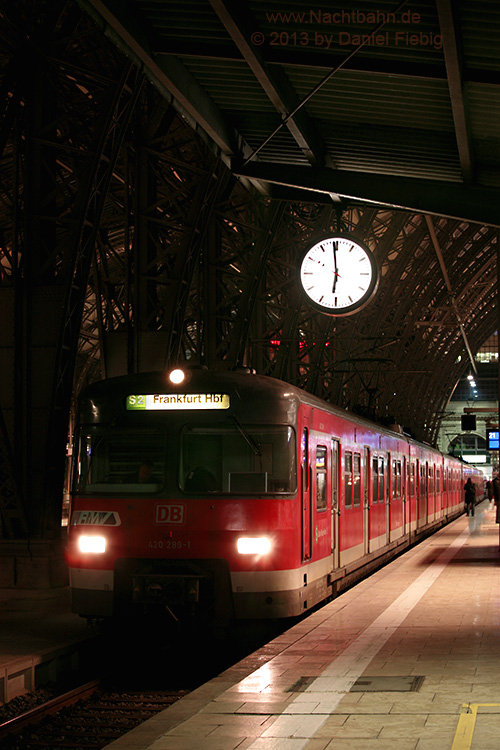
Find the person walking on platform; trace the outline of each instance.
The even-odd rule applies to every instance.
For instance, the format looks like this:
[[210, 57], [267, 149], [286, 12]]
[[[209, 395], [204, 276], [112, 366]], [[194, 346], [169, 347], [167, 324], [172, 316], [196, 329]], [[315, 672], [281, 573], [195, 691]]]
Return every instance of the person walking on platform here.
[[464, 486], [465, 492], [465, 508], [468, 517], [470, 515], [475, 516], [475, 504], [476, 494], [475, 487], [470, 477], [469, 478]]
[[493, 489], [493, 482], [489, 479], [486, 484], [487, 497], [489, 502], [489, 505], [490, 509], [493, 503], [494, 496]]

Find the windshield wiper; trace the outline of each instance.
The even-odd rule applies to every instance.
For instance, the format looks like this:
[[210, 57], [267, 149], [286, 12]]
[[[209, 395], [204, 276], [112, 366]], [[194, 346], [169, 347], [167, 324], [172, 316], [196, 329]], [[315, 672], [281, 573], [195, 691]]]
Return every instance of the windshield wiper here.
[[232, 417], [234, 420], [237, 428], [239, 432], [246, 442], [252, 451], [256, 456], [262, 457], [262, 453], [260, 447], [251, 436], [244, 428], [239, 421], [233, 413]]

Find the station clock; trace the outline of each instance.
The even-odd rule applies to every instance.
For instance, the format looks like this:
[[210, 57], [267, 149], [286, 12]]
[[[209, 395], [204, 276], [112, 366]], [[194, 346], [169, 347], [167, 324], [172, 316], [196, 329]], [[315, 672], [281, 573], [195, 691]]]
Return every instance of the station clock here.
[[334, 316], [344, 316], [353, 314], [366, 306], [374, 296], [378, 286], [379, 276], [377, 264], [371, 251], [364, 243], [349, 234], [340, 233], [324, 237], [308, 247], [301, 260], [299, 268], [299, 282], [303, 293], [312, 306], [323, 313]]

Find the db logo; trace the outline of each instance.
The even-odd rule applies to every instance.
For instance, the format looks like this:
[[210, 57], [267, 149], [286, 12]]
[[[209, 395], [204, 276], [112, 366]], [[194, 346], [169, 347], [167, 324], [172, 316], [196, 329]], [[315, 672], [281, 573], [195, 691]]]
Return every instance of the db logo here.
[[185, 519], [184, 518], [185, 505], [176, 505], [164, 504], [156, 506], [156, 514], [155, 523], [160, 524], [183, 524]]

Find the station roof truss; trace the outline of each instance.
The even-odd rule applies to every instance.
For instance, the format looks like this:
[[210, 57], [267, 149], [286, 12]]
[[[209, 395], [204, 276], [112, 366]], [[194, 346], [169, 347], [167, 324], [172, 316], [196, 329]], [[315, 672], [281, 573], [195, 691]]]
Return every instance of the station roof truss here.
[[[422, 0], [418, 2], [367, 0], [355, 11], [338, 2], [321, 0], [308, 7], [297, 0], [71, 0], [22, 0], [14, 4], [2, 3], [1, 59], [3, 123], [0, 135], [2, 174], [0, 287], [13, 288], [25, 274], [26, 216], [37, 216], [39, 261], [29, 268], [56, 298], [61, 286], [69, 303], [56, 348], [53, 396], [64, 381], [64, 356], [72, 336], [76, 390], [91, 379], [187, 362], [221, 369], [245, 366], [298, 385], [338, 405], [403, 427], [419, 438], [434, 442], [447, 404], [460, 377], [473, 365], [474, 352], [497, 328], [497, 260], [500, 223], [500, 13], [497, 0]], [[359, 313], [344, 318], [323, 316], [309, 307], [297, 288], [297, 263], [308, 242], [332, 230], [348, 231], [371, 247], [382, 275], [376, 298]], [[48, 75], [43, 82], [45, 96], [33, 114], [27, 77], [42, 59]], [[119, 131], [109, 146], [98, 141], [103, 122]], [[37, 158], [44, 168], [34, 177], [28, 166]], [[116, 106], [104, 119], [112, 95]], [[82, 186], [87, 185], [86, 202], [82, 209]]]

